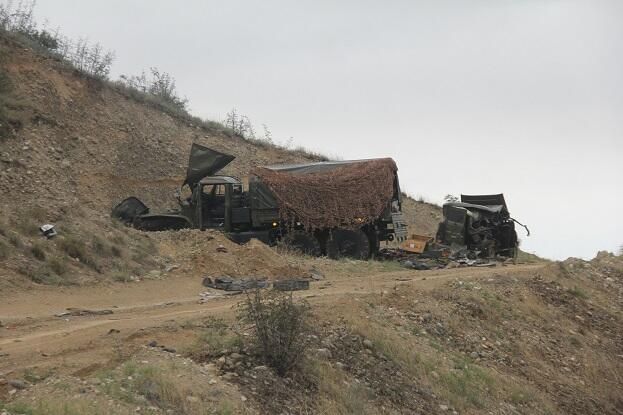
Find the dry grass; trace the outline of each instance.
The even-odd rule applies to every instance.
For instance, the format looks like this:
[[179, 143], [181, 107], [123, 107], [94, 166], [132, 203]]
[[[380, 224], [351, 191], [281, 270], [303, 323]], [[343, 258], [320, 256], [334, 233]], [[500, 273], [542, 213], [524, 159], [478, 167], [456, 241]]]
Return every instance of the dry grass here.
[[[52, 399], [48, 398], [39, 400], [35, 403], [20, 402], [4, 405], [0, 404], [0, 409], [7, 410], [9, 414], [32, 415], [110, 415], [109, 411], [101, 408], [97, 403], [90, 402], [85, 399], [73, 399], [69, 401], [62, 399]], [[137, 413], [133, 409], [121, 409], [115, 414], [124, 415], [131, 415]]]
[[346, 376], [345, 372], [339, 370], [333, 367], [327, 362], [313, 360], [308, 362], [305, 371], [315, 378], [318, 386], [318, 404], [317, 413], [329, 415], [354, 414], [368, 415], [383, 413], [372, 403], [374, 395], [372, 391], [361, 384]]
[[139, 363], [133, 359], [124, 363], [118, 370], [100, 373], [103, 392], [111, 398], [133, 405], [146, 403], [168, 413], [173, 413], [181, 415], [197, 415], [241, 413], [240, 405], [220, 394], [215, 395], [205, 383], [205, 379], [199, 381], [188, 367], [175, 361], [159, 362], [152, 364]]

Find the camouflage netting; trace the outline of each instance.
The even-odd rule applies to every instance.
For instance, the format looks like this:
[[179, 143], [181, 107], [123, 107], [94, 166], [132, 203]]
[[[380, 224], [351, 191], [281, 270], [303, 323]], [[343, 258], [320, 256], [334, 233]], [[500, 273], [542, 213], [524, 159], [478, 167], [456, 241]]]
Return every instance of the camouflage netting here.
[[309, 230], [330, 227], [355, 228], [378, 219], [394, 195], [394, 180], [397, 169], [395, 162], [391, 158], [386, 158], [341, 165], [329, 170], [311, 173], [301, 174], [258, 167], [252, 171], [274, 194], [278, 202], [281, 218], [288, 222], [300, 221]]

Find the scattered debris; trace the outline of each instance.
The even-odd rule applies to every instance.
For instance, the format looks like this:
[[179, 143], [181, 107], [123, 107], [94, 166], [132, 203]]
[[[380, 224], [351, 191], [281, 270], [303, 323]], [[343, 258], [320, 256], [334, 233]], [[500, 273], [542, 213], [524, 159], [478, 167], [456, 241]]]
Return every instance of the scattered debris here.
[[430, 242], [433, 242], [433, 238], [429, 236], [414, 234], [412, 234], [410, 238], [401, 243], [400, 248], [405, 251], [413, 253], [417, 253], [421, 254], [426, 250], [427, 246]]
[[310, 277], [314, 280], [322, 280], [326, 277], [325, 276], [322, 272], [318, 270], [314, 267], [312, 267], [310, 271]]
[[279, 280], [273, 282], [273, 289], [281, 291], [288, 291], [305, 290], [309, 290], [309, 280], [294, 279], [292, 280]]
[[207, 287], [227, 291], [242, 291], [257, 288], [269, 288], [269, 283], [265, 280], [259, 280], [251, 278], [244, 279], [242, 278], [236, 279], [226, 276], [219, 277], [204, 277], [202, 284]]
[[113, 311], [108, 309], [100, 310], [94, 310], [74, 308], [67, 308], [65, 312], [55, 314], [56, 317], [79, 316], [102, 315], [106, 315], [113, 314]]

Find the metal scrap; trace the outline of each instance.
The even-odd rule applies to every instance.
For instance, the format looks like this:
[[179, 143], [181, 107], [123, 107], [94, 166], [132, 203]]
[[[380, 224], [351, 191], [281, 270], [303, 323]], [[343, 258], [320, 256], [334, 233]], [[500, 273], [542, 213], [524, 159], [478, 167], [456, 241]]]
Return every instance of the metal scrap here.
[[113, 311], [108, 309], [100, 310], [94, 310], [75, 308], [67, 308], [65, 312], [55, 314], [56, 317], [79, 316], [102, 315], [106, 315], [113, 314]]
[[268, 281], [249, 278], [240, 278], [236, 279], [226, 276], [219, 277], [204, 277], [202, 284], [207, 287], [227, 291], [241, 291], [258, 288], [268, 288], [269, 284]]
[[309, 290], [309, 280], [297, 279], [292, 280], [282, 280], [273, 282], [273, 290], [286, 291]]

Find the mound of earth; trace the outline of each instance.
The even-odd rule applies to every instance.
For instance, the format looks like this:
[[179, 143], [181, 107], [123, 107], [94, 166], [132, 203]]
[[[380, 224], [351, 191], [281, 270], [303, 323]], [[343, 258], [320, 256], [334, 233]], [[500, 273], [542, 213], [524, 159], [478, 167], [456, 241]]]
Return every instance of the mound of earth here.
[[156, 232], [151, 234], [158, 245], [161, 254], [174, 259], [183, 273], [196, 276], [209, 276], [216, 277], [225, 275], [232, 277], [244, 277], [260, 279], [268, 278], [269, 280], [310, 276], [308, 271], [297, 263], [296, 258], [280, 254], [260, 241], [253, 239], [245, 244], [239, 245], [231, 241], [217, 231], [181, 230], [177, 231]]

